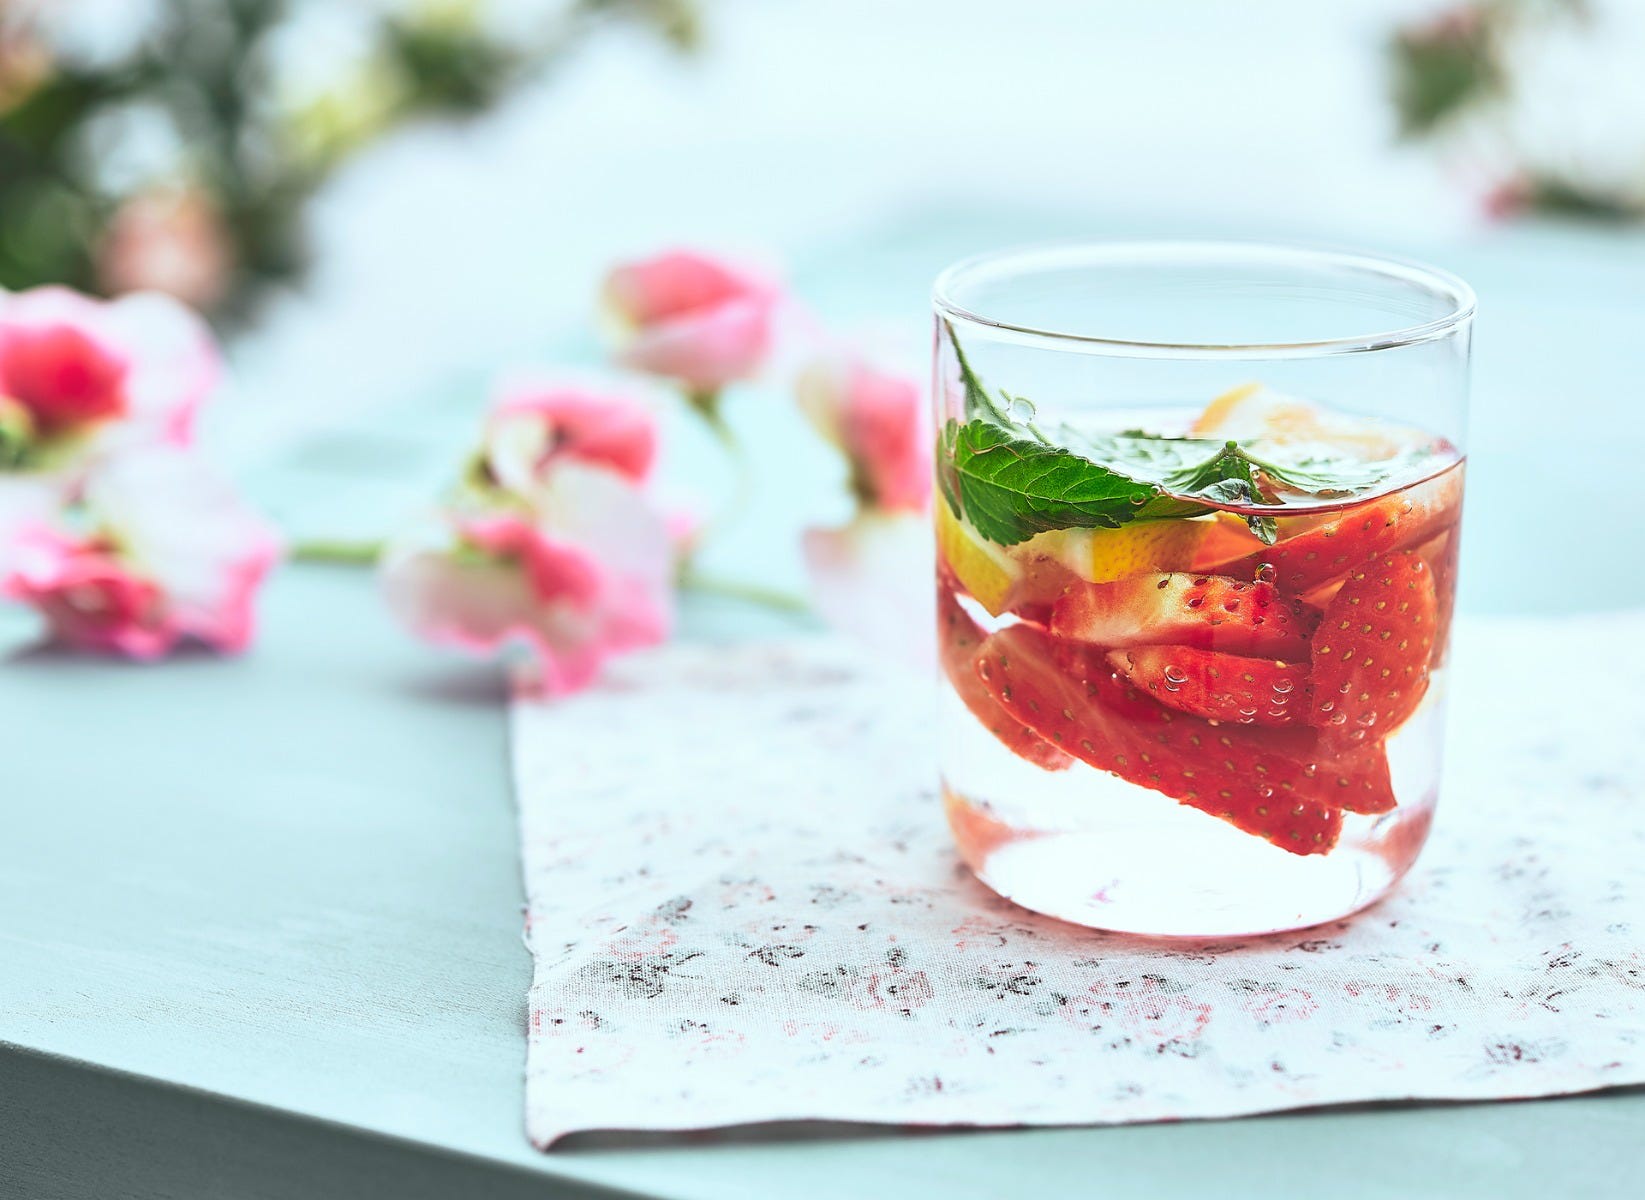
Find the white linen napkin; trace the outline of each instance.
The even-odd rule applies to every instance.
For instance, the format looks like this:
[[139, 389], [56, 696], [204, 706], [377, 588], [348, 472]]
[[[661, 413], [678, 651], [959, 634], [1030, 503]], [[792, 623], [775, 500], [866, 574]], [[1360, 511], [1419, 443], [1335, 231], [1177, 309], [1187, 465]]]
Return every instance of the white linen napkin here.
[[539, 1147], [586, 1129], [675, 1130], [805, 1118], [908, 1124], [1031, 1125], [1221, 1117], [1324, 1104], [1412, 1098], [1491, 1099], [1555, 1094], [1645, 1082], [1645, 771], [1638, 696], [1645, 677], [1645, 614], [1571, 619], [1461, 622], [1453, 681], [1450, 765], [1431, 844], [1396, 895], [1358, 917], [1290, 935], [1185, 947], [1081, 930], [1016, 908], [979, 885], [953, 855], [938, 799], [931, 741], [932, 687], [881, 672], [832, 640], [666, 648], [619, 663], [601, 689], [556, 704], [520, 699], [513, 706], [513, 749], [535, 974], [529, 1001], [527, 1128]]

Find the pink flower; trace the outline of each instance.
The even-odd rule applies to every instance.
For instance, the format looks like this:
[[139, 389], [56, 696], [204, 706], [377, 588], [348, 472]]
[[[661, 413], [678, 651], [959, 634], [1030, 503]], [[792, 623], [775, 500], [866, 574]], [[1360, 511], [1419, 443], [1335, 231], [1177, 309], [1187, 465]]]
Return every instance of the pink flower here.
[[892, 514], [866, 509], [847, 525], [836, 529], [810, 529], [803, 534], [803, 549], [814, 607], [825, 623], [855, 639], [878, 657], [923, 670], [935, 667], [935, 615], [932, 593], [935, 564], [933, 538], [929, 521], [915, 514]]
[[548, 385], [517, 385], [505, 391], [488, 419], [483, 452], [489, 472], [501, 486], [524, 496], [540, 485], [557, 463], [570, 460], [606, 467], [638, 484], [647, 480], [655, 463], [658, 439], [655, 416], [640, 403], [623, 397]]
[[123, 442], [189, 442], [195, 411], [219, 381], [220, 361], [214, 340], [202, 320], [171, 298], [154, 293], [137, 293], [109, 303], [58, 287], [44, 287], [18, 293], [0, 293], [0, 395], [26, 413], [40, 441], [74, 438], [116, 427]]
[[58, 640], [81, 649], [156, 659], [190, 638], [227, 653], [245, 649], [254, 634], [254, 595], [280, 551], [272, 532], [218, 480], [202, 471], [195, 460], [175, 450], [155, 450], [118, 457], [99, 466], [86, 481], [82, 508], [73, 527], [32, 521], [21, 530], [11, 548], [0, 593], [37, 608]]
[[389, 605], [408, 626], [429, 641], [487, 655], [506, 643], [523, 643], [535, 652], [540, 670], [539, 686], [546, 694], [565, 694], [589, 685], [608, 656], [663, 641], [672, 625], [674, 553], [668, 522], [630, 478], [615, 469], [567, 456], [538, 478], [528, 500], [507, 494], [469, 498], [430, 527], [392, 544], [383, 559], [382, 578]]
[[925, 512], [932, 488], [933, 454], [927, 435], [921, 391], [913, 381], [880, 371], [860, 359], [833, 356], [811, 364], [801, 375], [796, 388], [800, 405], [821, 434], [843, 451], [850, 464], [853, 489], [862, 503], [889, 511]]
[[218, 209], [204, 189], [196, 187], [172, 187], [147, 190], [125, 200], [111, 219], [98, 248], [97, 267], [101, 288], [113, 294], [149, 290], [164, 292], [193, 307], [209, 310], [223, 298], [228, 286], [233, 254]]
[[613, 268], [604, 286], [608, 302], [629, 330], [619, 357], [628, 366], [679, 382], [695, 393], [715, 393], [728, 383], [755, 375], [769, 354], [779, 290], [768, 280], [706, 256], [681, 249]]
[[1499, 221], [1523, 216], [1530, 208], [1535, 197], [1535, 184], [1522, 174], [1516, 174], [1500, 180], [1486, 190], [1481, 199], [1481, 205], [1487, 218]]

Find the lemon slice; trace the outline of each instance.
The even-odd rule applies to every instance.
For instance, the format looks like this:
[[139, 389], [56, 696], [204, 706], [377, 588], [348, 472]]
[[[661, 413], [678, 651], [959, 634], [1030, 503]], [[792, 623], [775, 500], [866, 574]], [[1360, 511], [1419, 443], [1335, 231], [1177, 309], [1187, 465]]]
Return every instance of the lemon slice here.
[[1115, 529], [1065, 529], [1040, 533], [1025, 543], [1018, 553], [1051, 558], [1079, 577], [1094, 583], [1105, 583], [1148, 571], [1178, 571], [1192, 569], [1202, 545], [1218, 531], [1214, 520], [1172, 519], [1138, 522]]
[[1224, 437], [1241, 441], [1260, 439], [1269, 444], [1292, 447], [1315, 446], [1373, 461], [1391, 457], [1412, 444], [1427, 440], [1420, 433], [1337, 412], [1280, 393], [1258, 383], [1246, 383], [1214, 398], [1189, 428], [1194, 436]]
[[955, 515], [946, 501], [939, 496], [935, 504], [937, 541], [940, 555], [966, 592], [993, 616], [1005, 611], [1012, 589], [1024, 570], [1006, 549], [989, 542], [963, 518]]
[[1278, 398], [1258, 382], [1250, 382], [1224, 392], [1213, 399], [1191, 425], [1189, 433], [1196, 436], [1215, 436], [1248, 437], [1265, 432], [1265, 417]]

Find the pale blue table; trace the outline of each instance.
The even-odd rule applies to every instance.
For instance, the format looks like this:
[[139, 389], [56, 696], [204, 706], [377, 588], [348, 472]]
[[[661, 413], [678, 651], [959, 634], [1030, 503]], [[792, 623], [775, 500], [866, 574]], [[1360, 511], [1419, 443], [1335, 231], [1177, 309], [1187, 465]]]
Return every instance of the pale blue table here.
[[[659, 1143], [606, 1142], [544, 1157], [521, 1134], [524, 997], [528, 979], [499, 673], [433, 658], [388, 625], [364, 577], [342, 568], [289, 569], [268, 591], [264, 640], [245, 660], [188, 657], [146, 668], [33, 651], [0, 664], [0, 1197], [397, 1197], [634, 1194], [671, 1197], [1078, 1196], [1605, 1196], [1637, 1194], [1645, 1142], [1645, 1092], [1499, 1105], [1392, 1107], [1184, 1125], [905, 1136], [884, 1131], [794, 1130]], [[1492, 317], [1483, 341], [1463, 599], [1473, 610], [1553, 612], [1636, 604], [1645, 581], [1645, 528], [1636, 499], [1645, 261], [1639, 242], [1541, 241], [1533, 235], [1442, 256], [1476, 280]], [[1003, 240], [995, 226], [958, 215], [941, 238], [902, 230], [863, 243], [812, 289], [818, 305], [862, 312], [863, 278], [893, 296], [959, 246]], [[745, 636], [775, 619], [706, 600], [688, 610], [690, 636]], [[262, 482], [276, 494], [294, 478], [284, 467]], [[1542, 469], [1561, 470], [1551, 504]]]

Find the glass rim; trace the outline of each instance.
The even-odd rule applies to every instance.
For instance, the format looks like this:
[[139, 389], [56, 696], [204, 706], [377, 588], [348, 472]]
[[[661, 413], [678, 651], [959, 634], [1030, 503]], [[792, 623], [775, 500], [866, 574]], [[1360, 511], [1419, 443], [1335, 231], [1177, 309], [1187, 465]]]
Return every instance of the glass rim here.
[[[1472, 287], [1454, 273], [1418, 261], [1390, 255], [1297, 243], [1227, 240], [1112, 240], [1057, 241], [1004, 248], [965, 257], [939, 272], [930, 292], [933, 306], [943, 317], [995, 330], [1018, 342], [1041, 342], [1088, 353], [1140, 358], [1305, 358], [1381, 351], [1436, 340], [1471, 322], [1478, 302]], [[1414, 286], [1447, 303], [1448, 311], [1428, 321], [1387, 329], [1327, 338], [1274, 342], [1158, 341], [1047, 329], [994, 318], [959, 303], [955, 290], [980, 272], [1021, 273], [1036, 267], [1070, 263], [1093, 266], [1245, 263], [1265, 261], [1292, 267], [1342, 270]]]

